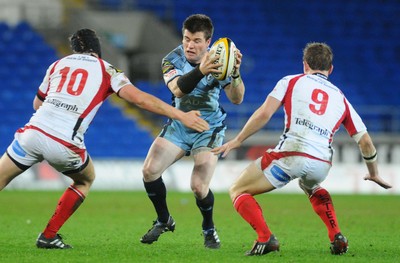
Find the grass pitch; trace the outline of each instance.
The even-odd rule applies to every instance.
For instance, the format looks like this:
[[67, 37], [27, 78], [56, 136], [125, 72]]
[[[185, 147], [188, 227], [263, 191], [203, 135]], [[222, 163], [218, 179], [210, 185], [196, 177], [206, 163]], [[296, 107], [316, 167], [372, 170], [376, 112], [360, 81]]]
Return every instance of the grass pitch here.
[[150, 245], [140, 243], [139, 239], [150, 228], [155, 217], [155, 213], [151, 204], [144, 192], [91, 192], [80, 208], [61, 229], [65, 242], [74, 246], [73, 250], [42, 250], [35, 247], [36, 236], [42, 231], [51, 215], [62, 192], [28, 191], [17, 191], [7, 190], [0, 193], [0, 262], [97, 262], [265, 262], [400, 262], [400, 221], [399, 196], [357, 195], [332, 195], [341, 228], [349, 240], [349, 252], [341, 256], [332, 256], [329, 251], [329, 243], [325, 227], [313, 210], [305, 195], [272, 193], [261, 195], [256, 197], [262, 207], [270, 228], [280, 241], [282, 251], [258, 257], [247, 257], [243, 254], [250, 249], [256, 236], [250, 226], [235, 212], [227, 193], [215, 193], [215, 214], [214, 219], [222, 244], [220, 250], [208, 250], [203, 247], [203, 238], [201, 232], [201, 217], [191, 193], [168, 192], [169, 209], [176, 222], [176, 229], [174, 233], [168, 232], [162, 235], [158, 241]]

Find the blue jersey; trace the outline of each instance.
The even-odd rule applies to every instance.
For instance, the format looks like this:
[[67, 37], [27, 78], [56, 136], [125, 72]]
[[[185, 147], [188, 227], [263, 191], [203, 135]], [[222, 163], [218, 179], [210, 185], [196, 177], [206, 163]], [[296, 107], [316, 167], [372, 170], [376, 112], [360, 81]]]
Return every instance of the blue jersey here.
[[[187, 154], [194, 153], [205, 148], [213, 148], [221, 146], [224, 139], [226, 127], [224, 121], [226, 117], [226, 113], [219, 104], [219, 100], [220, 94], [224, 87], [231, 82], [230, 78], [223, 81], [219, 81], [210, 74], [203, 77], [192, 92], [180, 98], [173, 97], [175, 107], [185, 112], [198, 109], [201, 113], [201, 117], [209, 123], [210, 130], [200, 133], [185, 127], [182, 123], [176, 120], [170, 120], [164, 127], [159, 136], [168, 140], [184, 150]], [[162, 62], [162, 68], [164, 80], [166, 84], [175, 78], [183, 75], [191, 71], [196, 66], [187, 61], [182, 45], [180, 45], [167, 55]]]
[[[174, 106], [179, 109], [185, 112], [193, 110], [198, 110], [201, 112], [202, 118], [209, 122], [210, 127], [221, 126], [226, 117], [226, 113], [220, 105], [219, 102], [220, 93], [226, 85], [230, 84], [232, 78], [228, 78], [223, 81], [219, 81], [210, 74], [203, 77], [192, 92], [180, 98], [174, 97]], [[164, 80], [166, 84], [176, 77], [181, 76], [193, 70], [196, 65], [192, 64], [186, 59], [182, 45], [180, 45], [163, 58], [162, 63], [162, 68]]]

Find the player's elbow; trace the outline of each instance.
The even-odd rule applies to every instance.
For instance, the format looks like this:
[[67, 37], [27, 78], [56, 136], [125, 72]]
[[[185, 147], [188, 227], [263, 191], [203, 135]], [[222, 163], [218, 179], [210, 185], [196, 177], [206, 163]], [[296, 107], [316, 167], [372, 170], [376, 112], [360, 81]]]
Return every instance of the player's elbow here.
[[243, 96], [232, 96], [229, 98], [232, 104], [239, 105], [243, 102]]
[[182, 92], [178, 89], [173, 92], [173, 93], [175, 97], [180, 98], [186, 95], [186, 94]]
[[37, 97], [35, 97], [33, 103], [33, 108], [35, 111], [39, 109], [39, 108], [42, 104], [43, 102]]
[[178, 85], [171, 85], [170, 90], [173, 94], [175, 97], [180, 98], [186, 95], [186, 94], [182, 92], [180, 88], [179, 89]]
[[234, 98], [236, 99], [232, 99], [232, 103], [236, 105], [239, 105], [243, 102], [243, 98]]

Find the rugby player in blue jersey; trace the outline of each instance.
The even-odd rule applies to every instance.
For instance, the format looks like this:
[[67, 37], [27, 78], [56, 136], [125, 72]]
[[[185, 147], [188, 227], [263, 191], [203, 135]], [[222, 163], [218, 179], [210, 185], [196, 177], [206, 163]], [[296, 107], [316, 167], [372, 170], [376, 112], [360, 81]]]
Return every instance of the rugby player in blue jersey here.
[[235, 53], [236, 63], [232, 75], [226, 79], [221, 81], [214, 78], [211, 73], [219, 73], [218, 68], [221, 64], [215, 63], [217, 58], [212, 56], [209, 50], [214, 28], [211, 20], [208, 16], [201, 14], [195, 14], [186, 18], [183, 24], [182, 31], [183, 38], [182, 43], [163, 58], [162, 69], [164, 80], [173, 95], [173, 106], [185, 112], [192, 110], [200, 110], [202, 118], [209, 122], [210, 130], [200, 133], [183, 126], [181, 122], [174, 120], [169, 120], [151, 146], [143, 167], [143, 178], [146, 191], [156, 210], [157, 217], [149, 231], [141, 238], [141, 242], [150, 244], [157, 240], [161, 234], [167, 231], [175, 231], [175, 222], [169, 212], [166, 200], [166, 187], [162, 178], [163, 172], [174, 163], [186, 155], [191, 155], [194, 161], [194, 165], [191, 175], [190, 186], [194, 194], [197, 205], [203, 217], [202, 226], [205, 247], [216, 249], [220, 247], [220, 241], [214, 225], [213, 218], [214, 195], [209, 186], [219, 157], [210, 152], [213, 148], [221, 146], [225, 135], [226, 126], [224, 124], [226, 113], [219, 104], [220, 93], [224, 91], [226, 95], [233, 104], [241, 104], [245, 93], [245, 86], [241, 78], [240, 69], [242, 58], [241, 52], [237, 49]]

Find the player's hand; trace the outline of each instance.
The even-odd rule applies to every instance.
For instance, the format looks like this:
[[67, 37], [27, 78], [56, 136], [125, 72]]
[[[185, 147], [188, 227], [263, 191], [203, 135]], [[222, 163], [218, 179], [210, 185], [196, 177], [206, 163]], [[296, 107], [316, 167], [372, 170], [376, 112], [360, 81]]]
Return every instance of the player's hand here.
[[239, 49], [236, 48], [235, 51], [235, 59], [236, 61], [233, 72], [232, 71], [232, 75], [236, 76], [240, 74], [239, 71], [240, 73], [240, 67], [242, 62], [242, 58], [243, 56]]
[[209, 130], [209, 125], [204, 119], [200, 118], [201, 114], [200, 111], [189, 111], [191, 112], [186, 112], [185, 111], [184, 116], [180, 121], [187, 127], [197, 131], [198, 132], [202, 132], [208, 130]]
[[218, 55], [217, 55], [213, 57], [212, 56], [214, 53], [213, 49], [212, 51], [208, 52], [206, 52], [202, 59], [200, 63], [199, 68], [203, 75], [207, 75], [211, 73], [217, 73], [219, 74], [223, 72], [217, 69], [223, 65], [222, 63], [216, 63], [220, 56]]
[[229, 141], [221, 146], [220, 147], [216, 147], [210, 151], [216, 155], [218, 155], [222, 153], [222, 156], [220, 157], [226, 157], [229, 153], [232, 150], [241, 146], [241, 143], [235, 139]]
[[392, 186], [383, 180], [379, 175], [373, 176], [372, 176], [368, 174], [364, 177], [364, 180], [367, 180], [375, 182], [377, 184], [385, 189], [393, 188], [392, 187]]

